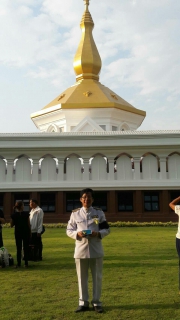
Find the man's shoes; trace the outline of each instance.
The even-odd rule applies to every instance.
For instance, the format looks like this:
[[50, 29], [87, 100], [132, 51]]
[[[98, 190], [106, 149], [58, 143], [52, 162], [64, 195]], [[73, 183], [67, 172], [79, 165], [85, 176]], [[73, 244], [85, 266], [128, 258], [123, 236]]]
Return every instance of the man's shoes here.
[[103, 313], [103, 308], [100, 306], [94, 306], [93, 304], [93, 310], [97, 312], [98, 313]]
[[89, 309], [89, 307], [81, 306], [79, 306], [75, 311], [75, 313], [88, 311]]

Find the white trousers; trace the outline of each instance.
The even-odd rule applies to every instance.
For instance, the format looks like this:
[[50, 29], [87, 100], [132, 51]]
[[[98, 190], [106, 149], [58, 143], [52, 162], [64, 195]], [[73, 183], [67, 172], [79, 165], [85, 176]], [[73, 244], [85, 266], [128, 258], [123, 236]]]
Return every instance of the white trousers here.
[[102, 285], [102, 275], [103, 259], [102, 257], [100, 258], [79, 259], [75, 259], [77, 275], [78, 279], [79, 297], [79, 306], [89, 306], [89, 301], [88, 303], [89, 298], [88, 289], [88, 269], [90, 268], [92, 276], [93, 286], [93, 295], [92, 304], [95, 306], [100, 306], [101, 304], [100, 300]]

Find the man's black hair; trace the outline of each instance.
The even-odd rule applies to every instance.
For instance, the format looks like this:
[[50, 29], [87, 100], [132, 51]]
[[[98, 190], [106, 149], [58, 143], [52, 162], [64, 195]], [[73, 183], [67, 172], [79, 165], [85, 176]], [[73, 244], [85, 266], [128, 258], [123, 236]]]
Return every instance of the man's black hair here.
[[35, 199], [31, 199], [29, 200], [33, 202], [37, 205], [38, 205], [38, 201]]
[[84, 196], [82, 195], [84, 194], [91, 193], [92, 198], [94, 195], [94, 193], [92, 189], [90, 188], [86, 188], [80, 191], [80, 197]]

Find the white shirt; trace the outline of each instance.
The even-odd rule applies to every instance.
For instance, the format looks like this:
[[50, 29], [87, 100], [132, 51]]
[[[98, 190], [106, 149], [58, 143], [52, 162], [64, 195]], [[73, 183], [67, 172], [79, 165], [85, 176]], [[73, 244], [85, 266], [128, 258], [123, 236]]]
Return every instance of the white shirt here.
[[42, 231], [43, 219], [44, 213], [42, 209], [38, 206], [37, 207], [31, 210], [30, 212], [30, 216], [31, 232], [34, 233], [41, 233]]
[[79, 231], [88, 230], [100, 232], [102, 238], [103, 238], [110, 233], [110, 228], [99, 230], [99, 223], [106, 221], [104, 213], [101, 209], [90, 207], [88, 210], [83, 207], [82, 208], [74, 210], [71, 215], [67, 227], [67, 235], [76, 241], [75, 246], [74, 258], [78, 258], [82, 259], [87, 258], [99, 258], [104, 256], [101, 238], [97, 237], [86, 237], [78, 239], [77, 234]]
[[180, 205], [176, 205], [175, 208], [175, 212], [179, 217], [178, 226], [178, 230], [176, 236], [176, 238], [180, 239]]

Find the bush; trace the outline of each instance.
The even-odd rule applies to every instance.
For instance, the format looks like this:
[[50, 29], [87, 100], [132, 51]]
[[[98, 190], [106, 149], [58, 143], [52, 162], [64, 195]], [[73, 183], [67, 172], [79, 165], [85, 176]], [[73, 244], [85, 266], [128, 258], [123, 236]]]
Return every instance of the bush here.
[[[111, 228], [112, 227], [118, 227], [116, 228], [124, 227], [160, 227], [158, 226], [162, 227], [177, 226], [177, 223], [173, 222], [137, 222], [138, 221], [134, 222], [127, 221], [129, 222], [122, 221], [119, 221], [115, 222], [108, 222]], [[45, 226], [45, 228], [66, 228], [67, 226], [67, 224], [65, 223], [54, 223], [50, 224], [44, 224]], [[10, 224], [8, 223], [7, 223], [3, 225], [3, 227], [8, 228], [10, 228]]]

